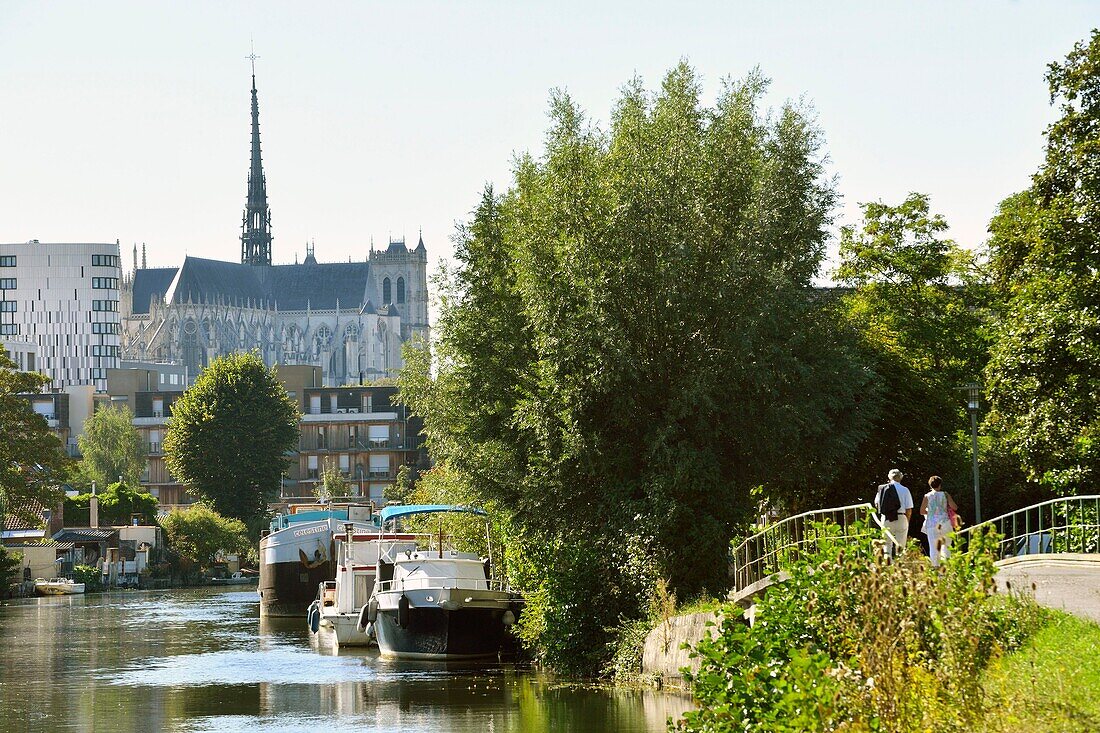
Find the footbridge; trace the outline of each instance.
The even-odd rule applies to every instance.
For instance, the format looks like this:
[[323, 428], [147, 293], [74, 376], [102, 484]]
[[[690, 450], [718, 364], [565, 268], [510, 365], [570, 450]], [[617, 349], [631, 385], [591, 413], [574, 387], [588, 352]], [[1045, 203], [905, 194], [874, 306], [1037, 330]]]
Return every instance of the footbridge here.
[[[977, 531], [992, 528], [999, 534], [996, 582], [1000, 589], [1030, 594], [1041, 604], [1100, 622], [1100, 494], [1055, 499], [1011, 512], [958, 532], [953, 542], [960, 547]], [[786, 579], [785, 569], [802, 558], [810, 556], [826, 538], [831, 542], [871, 537], [884, 543], [895, 541], [877, 520], [874, 508], [869, 503], [809, 511], [768, 525], [735, 546], [730, 562], [732, 586], [729, 598], [745, 608], [745, 618], [752, 624], [755, 598], [769, 587]], [[720, 611], [670, 617], [648, 634], [643, 648], [642, 671], [670, 685], [682, 684], [681, 669], [698, 669], [698, 659], [691, 659], [685, 645], [694, 646], [720, 617]]]
[[[1000, 588], [1033, 594], [1039, 603], [1100, 622], [1100, 495], [1083, 495], [1056, 499], [1029, 506], [977, 524], [957, 532], [953, 542], [961, 547], [974, 532], [994, 529], [999, 536], [996, 580]], [[883, 538], [884, 542], [895, 541], [882, 527], [870, 503], [812, 511], [787, 518], [765, 527], [739, 544], [732, 552], [731, 565], [732, 587], [730, 599], [747, 607], [769, 586], [785, 579], [784, 568], [816, 549], [818, 543], [827, 537], [832, 541], [871, 535]]]

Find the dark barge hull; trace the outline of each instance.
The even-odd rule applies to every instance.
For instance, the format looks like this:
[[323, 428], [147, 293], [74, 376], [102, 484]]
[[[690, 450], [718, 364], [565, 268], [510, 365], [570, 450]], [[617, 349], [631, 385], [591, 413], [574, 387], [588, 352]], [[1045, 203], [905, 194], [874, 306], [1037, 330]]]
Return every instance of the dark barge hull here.
[[309, 569], [299, 562], [288, 562], [271, 564], [261, 563], [258, 592], [260, 596], [261, 612], [265, 616], [284, 617], [304, 617], [307, 608], [317, 596], [318, 587], [321, 582], [335, 580], [335, 565], [329, 560], [315, 567]]
[[376, 636], [383, 656], [410, 659], [472, 659], [496, 657], [501, 652], [507, 636], [503, 618], [506, 609], [465, 608], [453, 611], [436, 607], [430, 608], [410, 607], [405, 627], [400, 624], [399, 610], [379, 610], [376, 621]]

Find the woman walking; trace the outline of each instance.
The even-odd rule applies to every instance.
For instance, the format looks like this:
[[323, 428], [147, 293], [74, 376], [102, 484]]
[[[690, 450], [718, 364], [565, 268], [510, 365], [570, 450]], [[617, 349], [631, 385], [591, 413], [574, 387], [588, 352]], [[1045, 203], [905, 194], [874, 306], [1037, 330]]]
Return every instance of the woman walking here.
[[951, 537], [955, 529], [953, 520], [957, 507], [951, 496], [942, 489], [942, 479], [938, 476], [931, 476], [928, 482], [930, 490], [923, 498], [920, 513], [925, 516], [923, 531], [927, 536], [930, 550], [930, 557], [933, 567], [938, 567], [941, 561], [948, 557]]

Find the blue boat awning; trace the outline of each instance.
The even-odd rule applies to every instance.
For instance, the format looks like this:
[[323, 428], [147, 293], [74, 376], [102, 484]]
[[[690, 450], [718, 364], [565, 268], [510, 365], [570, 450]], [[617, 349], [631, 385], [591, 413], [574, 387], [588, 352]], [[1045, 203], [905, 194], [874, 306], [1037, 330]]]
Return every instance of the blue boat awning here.
[[382, 523], [401, 517], [418, 514], [441, 513], [445, 512], [468, 513], [483, 516], [487, 516], [486, 512], [478, 508], [452, 505], [391, 505], [383, 508], [379, 514], [380, 519]]

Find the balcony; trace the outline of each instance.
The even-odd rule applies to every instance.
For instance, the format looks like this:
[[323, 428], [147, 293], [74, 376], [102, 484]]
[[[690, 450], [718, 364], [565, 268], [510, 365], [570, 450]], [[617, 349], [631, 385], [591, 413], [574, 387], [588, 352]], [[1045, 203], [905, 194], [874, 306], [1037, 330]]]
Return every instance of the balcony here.
[[[350, 408], [342, 412], [332, 412], [332, 410], [311, 408], [309, 412], [302, 416], [302, 422], [307, 423], [356, 422], [367, 422], [394, 421], [398, 419], [398, 414], [394, 412], [363, 412]], [[345, 408], [337, 408], [342, 410]]]
[[387, 439], [375, 440], [351, 439], [339, 436], [326, 438], [322, 441], [313, 436], [305, 436], [299, 439], [298, 451], [350, 451], [354, 452], [367, 451], [381, 451], [406, 450], [406, 446], [400, 441], [395, 441]]

